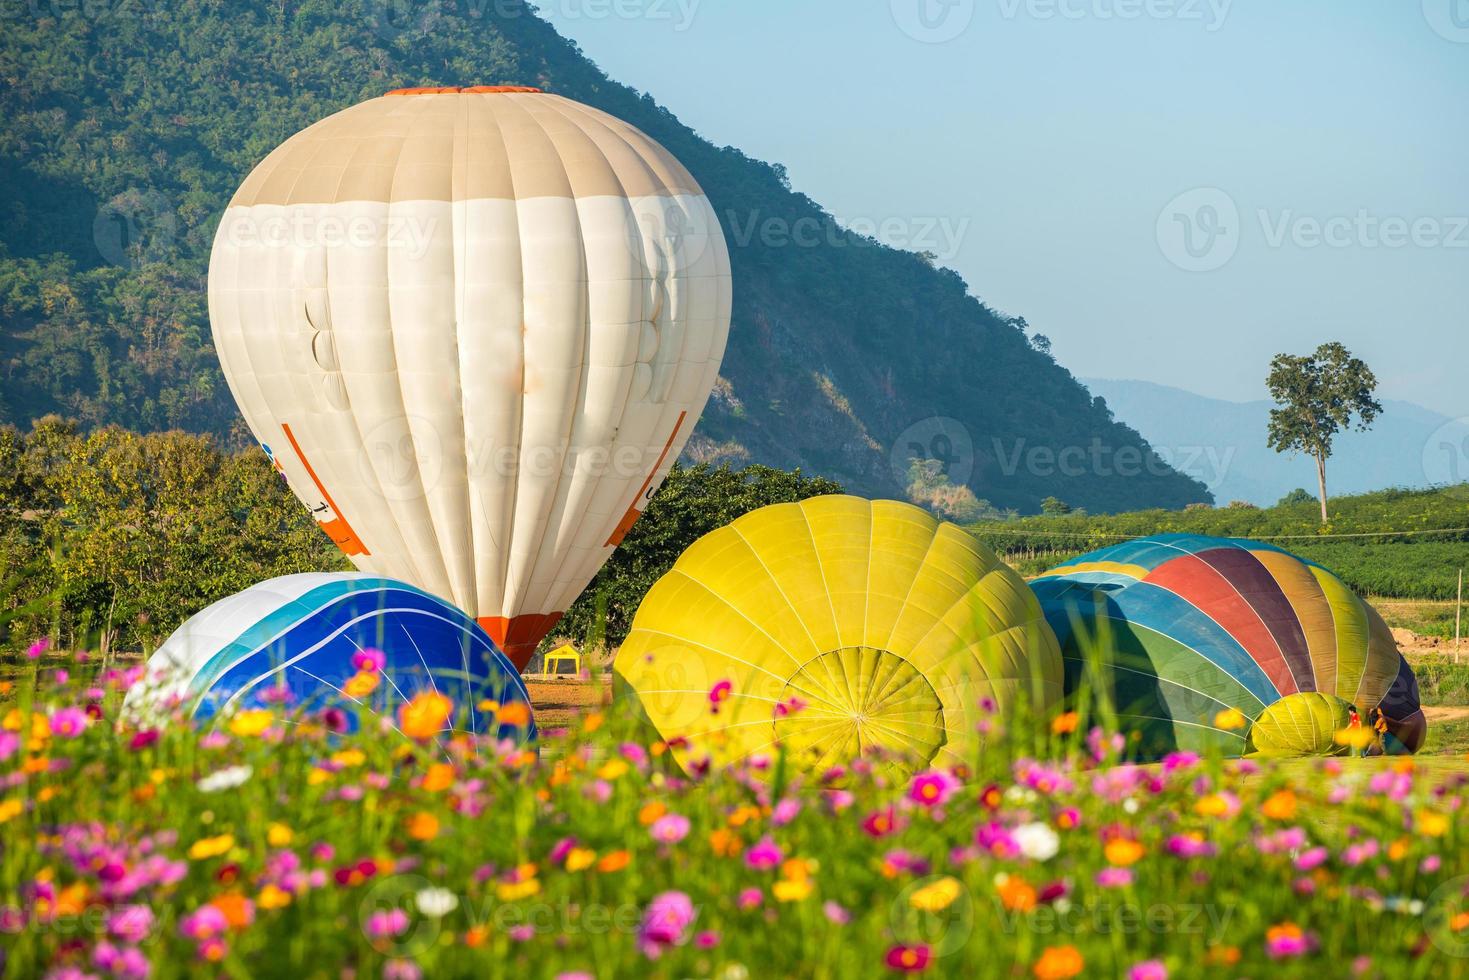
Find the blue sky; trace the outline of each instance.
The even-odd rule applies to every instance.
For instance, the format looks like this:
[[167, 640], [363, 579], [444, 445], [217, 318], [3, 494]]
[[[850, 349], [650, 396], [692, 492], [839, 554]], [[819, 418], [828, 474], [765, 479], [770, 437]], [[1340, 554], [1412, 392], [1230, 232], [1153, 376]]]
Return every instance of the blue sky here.
[[882, 224], [893, 243], [934, 250], [985, 300], [1051, 337], [1057, 358], [1080, 376], [1146, 379], [1236, 401], [1262, 397], [1269, 358], [1339, 338], [1376, 369], [1384, 396], [1410, 400], [1452, 417], [1469, 416], [1469, 0], [833, 0], [543, 0], [542, 13], [614, 78], [648, 92], [710, 140], [787, 166], [794, 185], [846, 221]]

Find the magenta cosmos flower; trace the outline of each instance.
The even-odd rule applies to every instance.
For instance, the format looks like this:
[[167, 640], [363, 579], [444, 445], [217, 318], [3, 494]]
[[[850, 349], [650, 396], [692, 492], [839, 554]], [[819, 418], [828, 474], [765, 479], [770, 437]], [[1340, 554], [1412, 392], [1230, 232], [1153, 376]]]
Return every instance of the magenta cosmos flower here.
[[942, 805], [957, 792], [961, 784], [955, 777], [941, 770], [929, 770], [915, 776], [910, 784], [907, 795], [909, 800], [924, 806], [933, 807]]
[[689, 896], [680, 891], [668, 891], [656, 895], [647, 908], [640, 926], [638, 939], [640, 950], [650, 959], [657, 959], [665, 948], [682, 943], [689, 927], [698, 914]]

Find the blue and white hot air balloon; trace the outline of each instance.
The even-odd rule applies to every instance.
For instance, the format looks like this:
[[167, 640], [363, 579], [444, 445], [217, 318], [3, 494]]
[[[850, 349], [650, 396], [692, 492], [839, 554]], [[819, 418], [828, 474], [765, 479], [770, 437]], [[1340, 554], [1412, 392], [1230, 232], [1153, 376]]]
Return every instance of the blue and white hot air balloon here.
[[[435, 691], [452, 699], [457, 712], [445, 728], [523, 740], [534, 734], [533, 726], [500, 726], [496, 715], [477, 708], [485, 699], [504, 705], [530, 700], [516, 669], [475, 620], [443, 600], [406, 583], [366, 573], [308, 573], [273, 578], [214, 603], [185, 622], [149, 659], [143, 679], [129, 691], [124, 708], [137, 716], [177, 707], [198, 721], [242, 709], [284, 704], [288, 709], [312, 711], [331, 706], [345, 708], [349, 720], [363, 708], [392, 720], [399, 706], [423, 691]], [[365, 651], [383, 653], [382, 679], [372, 694], [354, 698], [343, 690]]]

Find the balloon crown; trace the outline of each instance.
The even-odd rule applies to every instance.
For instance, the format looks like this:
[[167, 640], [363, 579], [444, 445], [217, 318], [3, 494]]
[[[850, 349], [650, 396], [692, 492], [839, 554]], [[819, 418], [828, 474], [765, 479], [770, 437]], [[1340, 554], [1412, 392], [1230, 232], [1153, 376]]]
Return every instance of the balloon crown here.
[[398, 96], [432, 94], [479, 94], [502, 93], [527, 93], [540, 94], [542, 90], [534, 87], [505, 85], [507, 86], [476, 86], [414, 87], [396, 89], [386, 92], [384, 96]]

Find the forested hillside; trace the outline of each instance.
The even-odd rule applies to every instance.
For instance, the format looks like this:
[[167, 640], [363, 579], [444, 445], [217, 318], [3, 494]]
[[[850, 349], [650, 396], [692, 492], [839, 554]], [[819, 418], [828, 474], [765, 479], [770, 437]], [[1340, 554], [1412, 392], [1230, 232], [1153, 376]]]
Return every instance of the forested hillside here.
[[[436, 84], [527, 83], [592, 104], [635, 123], [673, 151], [702, 183], [727, 227], [736, 284], [735, 320], [721, 381], [688, 457], [798, 467], [871, 495], [911, 495], [957, 517], [979, 517], [985, 510], [958, 482], [997, 507], [1033, 511], [1051, 494], [1094, 512], [1182, 505], [1207, 498], [1203, 486], [1158, 464], [1137, 433], [1113, 421], [1106, 407], [1026, 337], [1023, 322], [992, 312], [954, 272], [838, 228], [820, 205], [789, 187], [782, 168], [706, 142], [648, 97], [611, 81], [572, 45], [520, 3], [413, 5], [354, 0], [179, 0], [167, 3], [17, 4], [0, 36], [0, 401], [0, 421], [20, 424], [52, 411], [90, 426], [111, 422], [142, 430], [174, 428], [228, 435], [237, 416], [212, 354], [204, 298], [209, 246], [215, 222], [236, 185], [275, 144], [318, 118], [394, 87]], [[940, 461], [912, 472], [912, 456]], [[1057, 466], [1054, 455], [1069, 450], [1073, 464]]]

